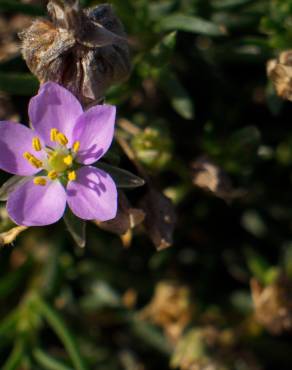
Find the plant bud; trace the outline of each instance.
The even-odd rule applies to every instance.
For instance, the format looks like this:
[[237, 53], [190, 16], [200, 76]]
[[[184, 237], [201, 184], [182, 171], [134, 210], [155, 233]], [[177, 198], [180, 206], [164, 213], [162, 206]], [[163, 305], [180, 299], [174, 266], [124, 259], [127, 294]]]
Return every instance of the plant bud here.
[[151, 127], [152, 128], [147, 128], [139, 133], [133, 137], [132, 142], [132, 147], [139, 161], [150, 169], [155, 170], [161, 169], [167, 165], [171, 159], [172, 142], [170, 138], [167, 133], [161, 131], [160, 129]]
[[30, 70], [36, 75], [40, 82], [53, 81], [62, 85], [72, 92], [81, 102], [85, 107], [99, 102], [103, 99], [103, 95], [108, 87], [127, 78], [130, 72], [129, 48], [123, 27], [110, 5], [104, 4], [92, 8], [81, 10], [78, 0], [51, 0], [48, 4], [48, 11], [53, 21], [37, 20], [27, 29], [20, 34], [22, 41], [22, 54]]

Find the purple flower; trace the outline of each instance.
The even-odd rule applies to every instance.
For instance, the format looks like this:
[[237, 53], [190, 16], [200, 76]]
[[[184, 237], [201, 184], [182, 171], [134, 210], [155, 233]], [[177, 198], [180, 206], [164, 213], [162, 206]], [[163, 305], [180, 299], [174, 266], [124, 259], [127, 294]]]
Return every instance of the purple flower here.
[[79, 102], [69, 91], [55, 83], [48, 82], [41, 87], [39, 93], [31, 99], [29, 106], [29, 113], [32, 129], [20, 124], [4, 121], [0, 122], [0, 168], [10, 173], [27, 177], [25, 181], [9, 194], [7, 208], [10, 217], [16, 224], [30, 226], [40, 226], [55, 223], [63, 216], [67, 203], [73, 213], [81, 219], [105, 221], [115, 217], [117, 209], [117, 190], [113, 179], [105, 172], [90, 165], [102, 158], [110, 147], [113, 137], [116, 110], [114, 106], [106, 105], [97, 105], [84, 112]]

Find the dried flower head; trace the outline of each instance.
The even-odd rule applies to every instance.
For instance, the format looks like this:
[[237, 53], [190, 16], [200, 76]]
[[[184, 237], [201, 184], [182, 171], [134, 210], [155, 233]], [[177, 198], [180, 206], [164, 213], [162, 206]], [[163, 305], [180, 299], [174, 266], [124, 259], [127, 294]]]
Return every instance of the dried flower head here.
[[188, 287], [179, 284], [171, 281], [162, 281], [157, 284], [154, 295], [150, 303], [142, 312], [142, 317], [150, 320], [163, 328], [167, 336], [174, 342], [179, 338], [186, 327], [190, 323], [194, 310], [194, 306], [191, 300], [191, 293]]
[[207, 326], [205, 327], [198, 327], [190, 329], [179, 341], [176, 346], [171, 359], [171, 367], [183, 370], [232, 370], [236, 369], [249, 370], [259, 370], [261, 369], [253, 355], [250, 351], [241, 348], [236, 339], [235, 333], [230, 329], [220, 330], [213, 326]]
[[267, 63], [267, 73], [269, 77], [272, 81], [274, 85], [276, 91], [279, 96], [284, 99], [292, 101], [292, 50], [282, 52], [277, 59], [271, 60]]
[[106, 89], [114, 83], [120, 82], [128, 76], [130, 71], [129, 52], [128, 45], [122, 24], [114, 13], [112, 7], [107, 4], [100, 5], [93, 8], [81, 10], [78, 0], [51, 0], [48, 4], [48, 11], [53, 21], [41, 20], [35, 21], [28, 29], [21, 33], [22, 45], [22, 54], [30, 70], [36, 75], [40, 82], [53, 81], [62, 85], [72, 92], [81, 102], [85, 106], [98, 102], [102, 99]]
[[255, 312], [255, 317], [257, 321], [273, 334], [280, 334], [283, 332], [292, 330], [292, 282], [285, 278], [282, 277], [275, 282], [265, 287], [260, 284], [256, 279], [251, 279], [251, 289]]

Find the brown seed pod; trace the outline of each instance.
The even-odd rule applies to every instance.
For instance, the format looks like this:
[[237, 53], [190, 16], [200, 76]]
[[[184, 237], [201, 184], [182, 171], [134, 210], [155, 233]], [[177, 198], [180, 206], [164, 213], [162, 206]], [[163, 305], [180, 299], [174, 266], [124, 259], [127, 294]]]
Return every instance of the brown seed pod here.
[[123, 27], [110, 5], [104, 4], [88, 9], [81, 9], [77, 0], [51, 0], [47, 7], [52, 21], [41, 19], [36, 21], [27, 29], [20, 34], [22, 42], [22, 54], [30, 70], [36, 75], [40, 82], [53, 81], [66, 87], [79, 99], [85, 107], [101, 101], [106, 90], [110, 86], [127, 78], [131, 70], [128, 45]]

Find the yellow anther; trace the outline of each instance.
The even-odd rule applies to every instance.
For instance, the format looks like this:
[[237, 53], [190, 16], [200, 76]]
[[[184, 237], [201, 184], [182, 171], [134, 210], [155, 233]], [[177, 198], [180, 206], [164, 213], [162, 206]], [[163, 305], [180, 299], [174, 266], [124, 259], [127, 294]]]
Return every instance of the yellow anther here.
[[28, 152], [24, 152], [23, 155], [23, 156], [26, 160], [30, 161], [31, 157], [32, 159], [32, 154]]
[[40, 139], [38, 137], [34, 137], [32, 140], [32, 146], [35, 151], [41, 151], [42, 148], [41, 145]]
[[63, 160], [64, 162], [67, 166], [71, 166], [73, 162], [73, 157], [71, 155], [67, 155]]
[[50, 140], [53, 142], [55, 142], [57, 138], [58, 130], [56, 128], [52, 128], [50, 132]]
[[28, 152], [24, 152], [23, 155], [24, 158], [29, 161], [29, 163], [33, 166], [37, 168], [41, 168], [43, 165], [43, 163], [33, 155], [32, 154]]
[[48, 174], [48, 178], [52, 180], [55, 180], [58, 176], [57, 172], [53, 170], [51, 171], [49, 171]]
[[76, 172], [77, 171], [72, 171], [68, 172], [68, 180], [71, 181], [75, 181], [77, 177]]
[[66, 136], [63, 133], [59, 132], [58, 132], [56, 136], [56, 140], [59, 144], [64, 146], [68, 144], [68, 140]]
[[35, 177], [33, 181], [35, 185], [45, 186], [47, 182], [45, 178], [41, 177]]
[[79, 151], [80, 147], [80, 142], [79, 141], [75, 141], [73, 145], [73, 149], [72, 147], [74, 153], [77, 153]]

